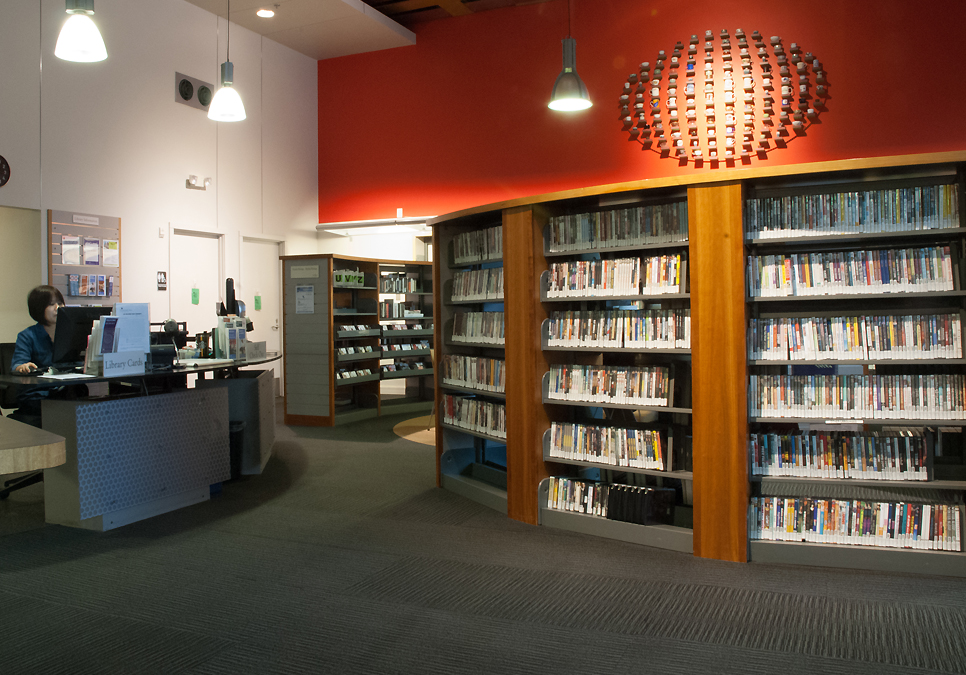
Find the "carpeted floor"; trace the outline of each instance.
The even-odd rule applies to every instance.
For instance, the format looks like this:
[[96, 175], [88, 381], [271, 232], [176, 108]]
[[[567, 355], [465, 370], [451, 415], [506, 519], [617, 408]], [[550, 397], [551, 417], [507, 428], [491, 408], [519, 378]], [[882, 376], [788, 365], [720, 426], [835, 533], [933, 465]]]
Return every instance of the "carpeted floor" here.
[[404, 418], [385, 418], [352, 427], [320, 429], [280, 428], [275, 454], [263, 475], [232, 482], [212, 501], [103, 534], [42, 525], [42, 486], [34, 486], [0, 506], [0, 673], [129, 673], [201, 674], [256, 673], [806, 673], [865, 674], [966, 673], [966, 581], [961, 579], [719, 562], [607, 540], [524, 525], [434, 486], [434, 448], [393, 434]]

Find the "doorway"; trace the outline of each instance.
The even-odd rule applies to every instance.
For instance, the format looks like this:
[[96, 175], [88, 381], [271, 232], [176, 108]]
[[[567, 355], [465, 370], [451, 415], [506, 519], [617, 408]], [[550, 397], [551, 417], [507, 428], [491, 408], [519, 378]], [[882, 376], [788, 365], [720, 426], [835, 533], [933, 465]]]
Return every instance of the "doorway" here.
[[[169, 307], [169, 317], [179, 322], [187, 322], [189, 341], [194, 342], [195, 335], [204, 332], [210, 332], [216, 324], [217, 312], [217, 303], [223, 301], [224, 257], [224, 235], [216, 232], [173, 228], [169, 240], [170, 244]], [[189, 375], [188, 387], [192, 386], [197, 376]]]
[[[281, 310], [281, 264], [279, 247], [283, 240], [242, 236], [240, 248], [240, 278], [236, 284], [236, 297], [245, 303], [247, 315], [253, 324], [253, 329], [248, 336], [249, 341], [265, 341], [267, 352], [280, 352], [282, 343]], [[282, 379], [283, 373], [282, 360], [278, 360], [259, 368], [271, 367], [274, 371], [276, 394], [284, 390]]]

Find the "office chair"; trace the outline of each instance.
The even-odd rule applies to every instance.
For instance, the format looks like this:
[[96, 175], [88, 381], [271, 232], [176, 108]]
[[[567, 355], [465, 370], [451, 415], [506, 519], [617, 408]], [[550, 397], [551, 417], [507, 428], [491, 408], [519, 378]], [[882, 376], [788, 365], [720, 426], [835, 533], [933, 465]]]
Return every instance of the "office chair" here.
[[[37, 471], [5, 481], [0, 492], [0, 500], [6, 499], [10, 493], [36, 483], [43, 480], [43, 471]], [[21, 387], [17, 385], [0, 384], [0, 408], [8, 409], [20, 407], [18, 398]], [[0, 374], [5, 375], [12, 374], [11, 364], [15, 343], [0, 343]], [[7, 416], [15, 420], [41, 428], [41, 416], [20, 414], [15, 410]]]

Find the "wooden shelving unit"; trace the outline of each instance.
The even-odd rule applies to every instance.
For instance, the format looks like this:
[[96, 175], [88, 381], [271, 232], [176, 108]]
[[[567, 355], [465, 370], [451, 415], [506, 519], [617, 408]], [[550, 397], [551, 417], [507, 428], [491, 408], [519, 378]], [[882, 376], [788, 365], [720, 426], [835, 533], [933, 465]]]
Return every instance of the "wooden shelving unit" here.
[[[431, 411], [433, 398], [431, 353], [429, 349], [390, 351], [384, 345], [431, 343], [433, 334], [431, 263], [369, 259], [328, 254], [283, 256], [284, 335], [286, 359], [285, 424], [313, 426], [327, 426], [358, 421], [385, 414]], [[397, 294], [402, 303], [415, 305], [428, 310], [419, 317], [383, 322], [380, 317], [381, 283], [384, 276], [401, 275], [418, 279], [418, 292]], [[384, 403], [381, 388], [383, 379], [406, 380], [405, 394]], [[412, 363], [415, 357], [425, 368], [383, 373], [380, 365], [400, 361]], [[385, 327], [391, 323], [407, 324], [411, 330], [391, 330]], [[347, 283], [343, 278], [347, 271], [361, 276]]]

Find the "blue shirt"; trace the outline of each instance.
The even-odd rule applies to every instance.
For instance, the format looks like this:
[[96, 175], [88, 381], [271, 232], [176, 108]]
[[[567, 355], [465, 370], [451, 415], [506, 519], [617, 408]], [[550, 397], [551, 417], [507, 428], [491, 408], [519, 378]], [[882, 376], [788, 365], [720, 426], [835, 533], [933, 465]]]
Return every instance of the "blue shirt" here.
[[11, 364], [11, 368], [30, 362], [34, 363], [38, 368], [45, 369], [51, 366], [53, 354], [53, 343], [44, 326], [37, 322], [32, 326], [20, 332], [17, 337], [13, 356]]
[[[17, 337], [13, 356], [11, 362], [11, 368], [26, 363], [31, 362], [41, 369], [46, 369], [51, 366], [53, 354], [53, 343], [44, 326], [40, 322], [20, 332]], [[28, 401], [38, 401], [48, 397], [51, 390], [40, 387], [26, 387], [20, 390], [18, 397], [21, 406], [26, 405]]]

